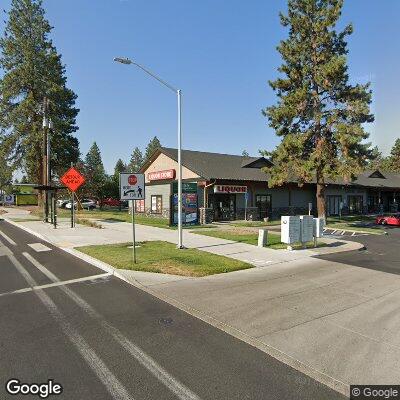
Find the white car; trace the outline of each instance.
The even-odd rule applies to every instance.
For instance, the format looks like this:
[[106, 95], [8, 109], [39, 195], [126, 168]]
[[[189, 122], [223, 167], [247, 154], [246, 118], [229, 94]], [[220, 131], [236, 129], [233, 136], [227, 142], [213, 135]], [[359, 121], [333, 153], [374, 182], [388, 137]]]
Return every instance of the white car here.
[[57, 206], [61, 208], [65, 208], [67, 204], [71, 202], [71, 200], [67, 199], [58, 199], [57, 202]]
[[[80, 204], [84, 210], [85, 209], [92, 210], [96, 208], [96, 203], [94, 200], [88, 199], [83, 199], [80, 203]], [[71, 209], [72, 207], [72, 203], [70, 200], [65, 206], [66, 209]], [[77, 209], [78, 202], [74, 202], [74, 208]]]

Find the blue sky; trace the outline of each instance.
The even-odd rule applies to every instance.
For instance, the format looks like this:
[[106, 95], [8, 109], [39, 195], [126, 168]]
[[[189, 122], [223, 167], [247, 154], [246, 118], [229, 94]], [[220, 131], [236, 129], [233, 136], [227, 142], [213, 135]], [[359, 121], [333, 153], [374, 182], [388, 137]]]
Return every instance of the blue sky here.
[[[136, 68], [113, 63], [114, 56], [129, 56], [155, 72], [183, 92], [183, 120], [184, 148], [198, 150], [238, 154], [244, 149], [255, 156], [259, 149], [272, 149], [279, 141], [261, 114], [261, 109], [275, 102], [275, 96], [266, 81], [276, 78], [280, 59], [275, 46], [287, 34], [279, 23], [278, 12], [286, 10], [286, 0], [255, 0], [249, 1], [227, 0], [155, 0], [151, 1], [125, 0], [45, 0], [44, 4], [49, 21], [54, 27], [52, 38], [67, 67], [68, 84], [78, 95], [78, 106], [81, 110], [78, 119], [79, 130], [77, 134], [84, 155], [94, 140], [99, 144], [106, 169], [111, 171], [118, 157], [127, 161], [134, 146], [144, 147], [152, 136], [157, 135], [165, 146], [176, 147], [176, 100], [174, 94]], [[398, 69], [400, 54], [399, 27], [400, 2], [396, 0], [346, 0], [341, 25], [352, 21], [355, 31], [349, 41], [349, 63], [351, 79], [355, 82], [371, 80], [374, 92], [373, 111], [377, 120], [367, 128], [371, 133], [371, 141], [387, 153], [399, 133], [400, 88]], [[2, 0], [2, 8], [9, 9], [10, 0]], [[5, 26], [1, 20], [0, 35]]]

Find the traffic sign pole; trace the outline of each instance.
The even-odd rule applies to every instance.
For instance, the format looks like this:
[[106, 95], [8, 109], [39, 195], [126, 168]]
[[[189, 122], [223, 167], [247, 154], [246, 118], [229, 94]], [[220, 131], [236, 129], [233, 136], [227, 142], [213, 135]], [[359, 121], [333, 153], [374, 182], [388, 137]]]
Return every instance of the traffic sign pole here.
[[131, 200], [132, 214], [132, 225], [133, 243], [133, 261], [135, 265], [137, 263], [136, 258], [136, 248], [135, 229], [135, 219], [134, 200]]
[[74, 192], [71, 191], [71, 228], [74, 228], [75, 223], [74, 222]]

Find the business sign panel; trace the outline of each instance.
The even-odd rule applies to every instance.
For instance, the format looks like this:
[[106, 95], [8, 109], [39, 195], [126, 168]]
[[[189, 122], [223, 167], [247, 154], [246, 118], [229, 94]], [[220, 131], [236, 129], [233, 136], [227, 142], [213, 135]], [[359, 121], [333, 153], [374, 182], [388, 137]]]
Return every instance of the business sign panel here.
[[175, 178], [176, 174], [176, 170], [174, 169], [171, 169], [167, 170], [157, 171], [153, 172], [149, 172], [147, 175], [149, 181], [164, 180], [176, 179]]
[[[15, 202], [15, 196], [11, 194], [4, 194], [3, 197], [3, 204], [8, 205], [13, 205]], [[0, 197], [1, 199], [1, 195]]]
[[[198, 205], [197, 186], [197, 182], [182, 182], [182, 219], [183, 224], [188, 225], [193, 225], [198, 224]], [[172, 208], [171, 223], [175, 226], [178, 222], [178, 186], [177, 182], [173, 182], [172, 187]]]
[[229, 185], [215, 185], [214, 188], [214, 193], [234, 193], [232, 194], [239, 193], [246, 193], [247, 191], [247, 186]]
[[300, 242], [301, 236], [301, 225], [299, 216], [281, 216], [281, 242], [283, 243], [290, 244]]
[[144, 174], [124, 173], [120, 173], [120, 200], [141, 200], [145, 198], [145, 189]]

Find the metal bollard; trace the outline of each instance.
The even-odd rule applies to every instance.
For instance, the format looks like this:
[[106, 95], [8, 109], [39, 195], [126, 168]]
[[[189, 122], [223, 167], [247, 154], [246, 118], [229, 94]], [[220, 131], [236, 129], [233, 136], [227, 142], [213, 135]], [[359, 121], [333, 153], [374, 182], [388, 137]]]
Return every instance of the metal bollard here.
[[268, 239], [268, 230], [266, 229], [259, 229], [258, 242], [258, 247], [264, 247], [267, 245]]

